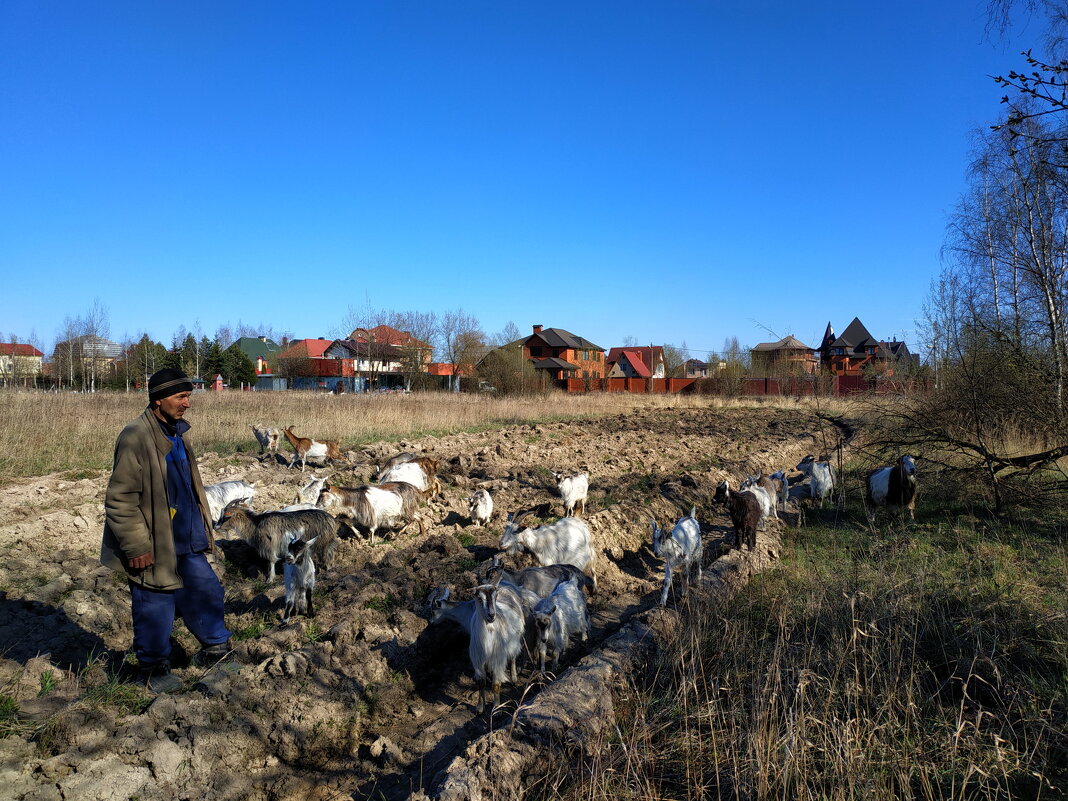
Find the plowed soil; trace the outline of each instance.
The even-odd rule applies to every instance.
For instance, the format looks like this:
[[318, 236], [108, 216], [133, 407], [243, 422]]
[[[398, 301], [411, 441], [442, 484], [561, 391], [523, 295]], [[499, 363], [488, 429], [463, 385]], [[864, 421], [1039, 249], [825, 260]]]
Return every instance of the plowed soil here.
[[[336, 483], [354, 485], [371, 481], [376, 463], [402, 449], [438, 457], [443, 492], [422, 507], [423, 535], [415, 528], [371, 545], [361, 536], [343, 541], [331, 567], [319, 570], [316, 617], [280, 622], [283, 587], [263, 583], [263, 565], [241, 541], [219, 539], [216, 566], [227, 592], [227, 623], [234, 632], [239, 671], [178, 666], [185, 689], [155, 698], [129, 680], [130, 612], [126, 580], [97, 564], [107, 474], [46, 476], [9, 485], [0, 492], [0, 694], [13, 700], [0, 708], [0, 796], [18, 799], [173, 799], [406, 798], [415, 793], [437, 794], [449, 763], [489, 730], [490, 719], [474, 713], [475, 689], [464, 632], [452, 624], [428, 625], [425, 600], [435, 587], [449, 586], [455, 598], [468, 598], [492, 559], [508, 512], [532, 508], [546, 521], [563, 513], [549, 470], [588, 469], [592, 486], [585, 515], [598, 548], [599, 591], [590, 599], [594, 630], [590, 640], [565, 654], [559, 673], [598, 648], [627, 621], [656, 607], [663, 569], [649, 545], [650, 516], [667, 525], [696, 506], [704, 533], [706, 566], [725, 556], [734, 538], [723, 509], [709, 503], [717, 481], [792, 466], [807, 452], [819, 453], [834, 441], [835, 431], [806, 412], [758, 408], [746, 410], [686, 409], [641, 410], [591, 421], [530, 425], [366, 447], [330, 470]], [[311, 476], [285, 466], [286, 459], [210, 453], [198, 457], [205, 483], [241, 478], [257, 484], [256, 509], [278, 508], [294, 501], [297, 488]], [[517, 687], [506, 686], [493, 726], [552, 686], [526, 664]], [[476, 486], [491, 490], [496, 515], [487, 527], [469, 525], [465, 499]], [[175, 639], [191, 654], [198, 645], [179, 623]], [[526, 566], [524, 558], [504, 557], [510, 567]]]

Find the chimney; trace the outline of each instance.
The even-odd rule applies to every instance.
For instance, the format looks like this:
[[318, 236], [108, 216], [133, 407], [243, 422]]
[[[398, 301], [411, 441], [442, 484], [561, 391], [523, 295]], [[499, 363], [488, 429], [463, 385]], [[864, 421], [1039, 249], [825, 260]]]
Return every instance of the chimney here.
[[537, 334], [542, 332], [543, 326], [540, 324], [534, 324], [533, 327], [533, 334]]

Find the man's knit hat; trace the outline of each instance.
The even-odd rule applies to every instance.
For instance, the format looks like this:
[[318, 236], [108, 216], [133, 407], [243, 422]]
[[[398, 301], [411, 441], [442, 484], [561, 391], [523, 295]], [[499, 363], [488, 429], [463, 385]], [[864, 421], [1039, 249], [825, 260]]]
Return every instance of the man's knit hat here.
[[162, 399], [181, 392], [192, 391], [193, 387], [192, 383], [188, 377], [182, 370], [175, 368], [165, 368], [158, 371], [151, 376], [148, 382], [149, 398], [150, 402]]

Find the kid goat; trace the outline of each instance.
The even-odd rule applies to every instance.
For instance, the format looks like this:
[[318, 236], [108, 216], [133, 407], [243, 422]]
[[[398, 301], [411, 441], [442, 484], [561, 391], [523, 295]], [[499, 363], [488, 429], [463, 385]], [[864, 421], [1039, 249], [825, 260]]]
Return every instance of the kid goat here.
[[541, 672], [545, 673], [547, 656], [551, 655], [553, 670], [557, 668], [561, 655], [569, 643], [571, 636], [578, 634], [582, 641], [586, 641], [591, 623], [587, 605], [584, 595], [575, 579], [559, 582], [549, 597], [540, 600], [535, 606], [532, 613], [538, 632], [538, 648]]
[[833, 490], [835, 479], [833, 468], [829, 462], [818, 462], [810, 453], [795, 467], [809, 477], [809, 497], [814, 498], [818, 497], [820, 501], [820, 508], [823, 508], [824, 500]]
[[558, 481], [558, 489], [565, 506], [565, 516], [573, 516], [576, 506], [581, 504], [581, 512], [585, 514], [585, 506], [588, 494], [589, 482], [589, 474], [585, 472], [570, 474], [554, 472], [553, 476]]
[[757, 527], [762, 515], [760, 503], [752, 492], [736, 492], [731, 490], [727, 481], [723, 481], [717, 487], [713, 501], [726, 503], [736, 536], [736, 548], [741, 551], [742, 543], [746, 544], [751, 552], [755, 551]]

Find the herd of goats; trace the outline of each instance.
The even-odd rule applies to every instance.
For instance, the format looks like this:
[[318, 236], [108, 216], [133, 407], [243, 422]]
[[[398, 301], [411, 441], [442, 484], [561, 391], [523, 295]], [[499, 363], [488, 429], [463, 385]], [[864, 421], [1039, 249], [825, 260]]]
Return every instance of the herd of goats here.
[[[469, 654], [479, 692], [478, 713], [484, 710], [486, 688], [491, 686], [496, 706], [506, 671], [516, 683], [516, 660], [525, 647], [539, 656], [542, 674], [550, 658], [554, 669], [573, 636], [587, 640], [591, 624], [585, 593], [597, 591], [595, 550], [588, 525], [582, 519], [589, 487], [589, 473], [554, 473], [565, 514], [555, 522], [529, 528], [522, 523], [532, 512], [510, 515], [498, 546], [503, 553], [532, 555], [538, 564], [510, 574], [496, 558], [483, 584], [475, 588], [473, 599], [453, 600], [447, 587], [435, 590], [430, 597], [431, 623], [453, 620], [469, 634]], [[274, 581], [276, 562], [284, 561], [285, 621], [295, 614], [314, 616], [312, 597], [317, 565], [329, 566], [340, 537], [355, 536], [355, 529], [367, 532], [373, 545], [377, 529], [402, 530], [418, 520], [419, 501], [440, 492], [437, 459], [405, 451], [382, 463], [374, 484], [346, 488], [315, 477], [299, 490], [295, 503], [280, 510], [255, 513], [250, 506], [256, 487], [244, 481], [227, 481], [205, 487], [215, 529], [244, 539], [267, 564], [267, 582]], [[735, 532], [735, 547], [755, 551], [757, 530], [786, 503], [792, 489], [784, 471], [748, 477], [735, 492], [725, 480], [717, 486], [713, 501], [725, 504]], [[665, 564], [659, 604], [666, 605], [676, 571], [688, 586], [695, 568], [700, 582], [703, 547], [695, 507], [669, 530], [652, 521], [653, 551]], [[893, 465], [872, 470], [866, 479], [868, 504], [898, 507], [913, 518], [917, 486], [914, 458], [904, 455]], [[295, 449], [289, 467], [343, 458], [337, 443], [299, 437], [291, 430], [251, 426], [264, 454], [276, 453], [281, 433]], [[808, 455], [797, 465], [810, 497], [822, 505], [835, 487], [835, 473], [830, 463]], [[471, 523], [486, 526], [493, 513], [493, 498], [486, 489], [476, 489], [467, 500]]]

